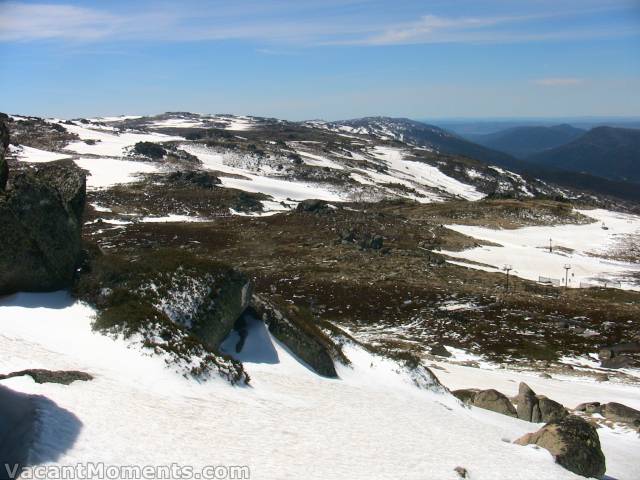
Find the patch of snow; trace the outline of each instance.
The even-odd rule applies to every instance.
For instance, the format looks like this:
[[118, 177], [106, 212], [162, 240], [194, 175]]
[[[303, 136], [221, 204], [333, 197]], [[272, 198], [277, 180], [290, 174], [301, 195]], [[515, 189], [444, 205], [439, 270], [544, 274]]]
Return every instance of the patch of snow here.
[[147, 223], [159, 223], [182, 222], [202, 222], [207, 221], [206, 219], [189, 215], [169, 214], [170, 215], [159, 217], [143, 217], [139, 219], [140, 222]]
[[71, 157], [67, 154], [51, 152], [27, 146], [23, 145], [18, 146], [10, 145], [9, 148], [9, 152], [15, 156], [18, 160], [26, 162], [37, 163], [45, 163], [67, 158]]
[[[640, 290], [640, 286], [633, 279], [633, 274], [640, 272], [640, 264], [609, 260], [598, 256], [607, 253], [621, 235], [640, 234], [640, 217], [604, 210], [585, 210], [579, 212], [594, 219], [594, 223], [583, 225], [536, 226], [514, 229], [493, 229], [475, 226], [447, 225], [447, 228], [478, 239], [495, 243], [501, 246], [482, 246], [458, 252], [442, 251], [442, 253], [455, 258], [470, 260], [494, 266], [498, 269], [504, 264], [510, 264], [514, 267], [510, 274], [530, 280], [538, 281], [540, 276], [557, 279], [563, 284], [565, 277], [565, 265], [571, 265], [568, 286], [576, 289], [582, 284], [605, 280], [612, 286], [618, 286], [623, 289]], [[488, 268], [468, 263], [466, 267], [486, 270]], [[556, 250], [549, 252], [549, 240]], [[600, 226], [603, 222], [608, 226], [607, 231]], [[558, 249], [559, 246], [570, 250], [569, 252]]]
[[[166, 135], [158, 133], [144, 133], [124, 132], [119, 134], [115, 132], [110, 132], [104, 129], [99, 129], [94, 126], [90, 128], [85, 126], [71, 125], [63, 125], [69, 132], [77, 134], [81, 141], [71, 142], [65, 149], [81, 154], [90, 154], [99, 156], [114, 157], [122, 157], [125, 153], [125, 149], [133, 146], [139, 142], [153, 142], [157, 143], [162, 142], [184, 140], [184, 137]], [[85, 140], [95, 141], [95, 144], [87, 144]]]
[[140, 174], [157, 172], [161, 170], [157, 165], [138, 161], [119, 160], [108, 158], [82, 158], [75, 160], [76, 164], [90, 173], [87, 179], [87, 188], [92, 189], [109, 187], [114, 185], [134, 182]]
[[461, 182], [444, 174], [437, 168], [422, 162], [406, 160], [402, 149], [390, 147], [375, 146], [374, 151], [374, 155], [378, 158], [383, 160], [388, 164], [389, 168], [398, 173], [401, 178], [403, 177], [431, 187], [441, 189], [450, 194], [469, 200], [478, 200], [484, 197], [485, 195], [477, 191], [475, 187]]

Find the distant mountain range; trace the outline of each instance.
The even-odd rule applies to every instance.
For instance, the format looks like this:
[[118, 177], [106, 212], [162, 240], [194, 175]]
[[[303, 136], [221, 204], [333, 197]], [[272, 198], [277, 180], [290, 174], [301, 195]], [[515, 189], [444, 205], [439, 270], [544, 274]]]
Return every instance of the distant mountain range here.
[[640, 183], [640, 130], [608, 127], [597, 127], [587, 132], [583, 135], [564, 145], [526, 157], [527, 161], [536, 164], [571, 171], [582, 172], [607, 178], [613, 180]]
[[554, 148], [564, 145], [586, 133], [586, 131], [567, 124], [563, 124], [548, 127], [546, 126], [529, 126], [515, 127], [489, 134], [483, 135], [467, 135], [466, 138], [486, 147], [508, 153], [517, 158], [523, 159], [529, 156]]

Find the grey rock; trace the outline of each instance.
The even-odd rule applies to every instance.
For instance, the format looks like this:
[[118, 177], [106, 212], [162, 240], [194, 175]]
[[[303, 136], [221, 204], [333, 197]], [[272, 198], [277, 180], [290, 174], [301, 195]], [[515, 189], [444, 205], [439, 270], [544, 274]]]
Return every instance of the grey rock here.
[[469, 478], [468, 470], [467, 469], [463, 467], [458, 466], [453, 470], [458, 474], [459, 478], [465, 479]]
[[527, 434], [513, 442], [520, 445], [535, 444], [549, 451], [557, 463], [575, 474], [590, 478], [602, 478], [606, 471], [606, 461], [600, 445], [598, 434], [594, 426], [579, 417], [573, 416], [568, 416], [560, 420], [549, 423], [536, 432]]
[[619, 403], [611, 402], [601, 406], [601, 414], [608, 420], [616, 422], [628, 424], [635, 427], [640, 427], [640, 411]]
[[434, 345], [430, 348], [430, 351], [433, 356], [434, 355], [447, 358], [452, 356], [452, 354], [446, 349], [444, 345], [443, 345], [439, 343]]
[[217, 350], [224, 339], [231, 331], [236, 321], [248, 307], [251, 299], [252, 285], [247, 276], [243, 273], [236, 270], [230, 270], [225, 273], [223, 278], [218, 280], [217, 285], [208, 293], [208, 298], [202, 299], [201, 305], [195, 314], [192, 327], [192, 333], [211, 349]]
[[540, 413], [542, 422], [550, 422], [559, 420], [563, 418], [568, 415], [568, 411], [564, 406], [559, 403], [544, 396], [537, 396]]
[[519, 386], [519, 391], [516, 398], [517, 410], [517, 417], [522, 420], [537, 423], [541, 422], [541, 416], [540, 409], [538, 405], [538, 400], [535, 394], [527, 384], [522, 381]]
[[599, 352], [599, 356], [601, 360], [607, 359], [622, 353], [640, 353], [640, 341], [630, 342], [622, 343], [602, 348]]
[[329, 207], [327, 202], [322, 200], [316, 199], [307, 199], [309, 200], [304, 200], [298, 204], [297, 209], [298, 212], [323, 213], [330, 211], [330, 207]]
[[453, 395], [464, 403], [470, 405], [499, 413], [513, 417], [517, 417], [517, 412], [510, 400], [502, 393], [493, 389], [484, 390], [468, 389], [462, 389], [451, 392]]
[[188, 171], [178, 171], [170, 173], [167, 177], [167, 181], [168, 181], [174, 184], [185, 186], [193, 186], [205, 189], [212, 189], [217, 185], [221, 184], [221, 180], [216, 176], [209, 172], [203, 171], [197, 171], [192, 170]]
[[23, 376], [30, 376], [37, 384], [50, 383], [54, 383], [68, 385], [76, 381], [88, 381], [93, 380], [93, 376], [87, 373], [78, 371], [54, 371], [42, 369], [28, 369], [22, 371], [14, 372], [4, 375], [0, 374], [0, 380]]
[[631, 366], [633, 362], [631, 358], [625, 355], [616, 355], [611, 358], [601, 361], [601, 367], [606, 368], [613, 369], [626, 368]]
[[601, 413], [601, 406], [600, 402], [586, 402], [578, 405], [574, 410], [580, 412], [584, 412], [588, 414]]
[[509, 416], [513, 417], [517, 417], [517, 412], [513, 405], [505, 395], [493, 389], [481, 391], [473, 397], [473, 405], [477, 407], [489, 410]]
[[548, 422], [558, 420], [568, 415], [567, 409], [559, 403], [542, 395], [536, 395], [534, 391], [525, 383], [521, 382], [519, 386], [519, 391], [515, 401], [517, 405], [517, 415], [519, 419], [535, 423]]
[[478, 389], [460, 389], [451, 392], [454, 396], [464, 403], [471, 405], [473, 404], [473, 400], [475, 396], [480, 390]]

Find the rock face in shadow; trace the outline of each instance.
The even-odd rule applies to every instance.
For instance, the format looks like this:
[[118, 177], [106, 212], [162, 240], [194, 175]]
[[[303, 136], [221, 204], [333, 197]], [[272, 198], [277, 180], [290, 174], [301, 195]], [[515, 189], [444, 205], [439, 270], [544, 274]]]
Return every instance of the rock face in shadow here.
[[463, 389], [454, 391], [451, 393], [464, 403], [513, 417], [517, 417], [516, 410], [508, 398], [500, 392], [494, 389], [484, 390]]
[[5, 188], [8, 176], [8, 166], [5, 157], [9, 144], [9, 132], [7, 127], [4, 122], [0, 118], [0, 191], [4, 190]]
[[262, 297], [254, 295], [251, 302], [251, 306], [257, 318], [262, 319], [268, 327], [270, 333], [287, 347], [301, 360], [317, 373], [323, 376], [333, 378], [337, 377], [333, 358], [341, 354], [338, 349], [326, 335], [317, 327], [311, 324], [303, 323], [290, 314], [286, 316], [272, 304]]
[[208, 298], [204, 299], [194, 318], [192, 329], [193, 334], [203, 341], [210, 348], [217, 350], [224, 339], [231, 331], [236, 321], [248, 307], [251, 299], [252, 286], [248, 278], [242, 273], [232, 269], [218, 284], [214, 290], [208, 294]]
[[602, 478], [606, 470], [605, 456], [602, 452], [597, 431], [590, 423], [576, 416], [568, 416], [560, 420], [549, 423], [536, 432], [527, 434], [514, 442], [520, 445], [534, 444], [546, 449], [552, 454], [556, 462], [568, 470], [578, 475], [590, 478]]
[[50, 291], [70, 286], [81, 257], [81, 237], [82, 217], [86, 196], [86, 181], [84, 172], [71, 161], [59, 161], [39, 165], [21, 172], [11, 178], [5, 190], [0, 193], [0, 295], [21, 291]]
[[[80, 420], [70, 412], [60, 407], [46, 397], [22, 394], [0, 385], [0, 480], [15, 478], [10, 475], [14, 469], [17, 475], [26, 467], [57, 461], [61, 455], [73, 446], [82, 427]], [[32, 448], [37, 440], [38, 449]], [[46, 424], [42, 422], [42, 418], [47, 418]], [[9, 467], [9, 473], [5, 467], [6, 463]]]

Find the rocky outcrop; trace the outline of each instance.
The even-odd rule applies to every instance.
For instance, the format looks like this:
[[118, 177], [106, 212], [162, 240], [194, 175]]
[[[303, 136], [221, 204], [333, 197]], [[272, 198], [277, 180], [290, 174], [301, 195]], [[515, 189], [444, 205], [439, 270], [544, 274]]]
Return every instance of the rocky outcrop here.
[[448, 358], [452, 356], [452, 355], [446, 348], [443, 344], [438, 343], [430, 347], [430, 354], [438, 356]]
[[640, 429], [640, 411], [622, 404], [615, 402], [611, 402], [606, 404], [602, 404], [599, 402], [586, 402], [580, 404], [575, 407], [574, 411], [592, 415], [596, 414], [600, 415], [610, 422], [621, 423], [633, 428]]
[[37, 384], [48, 383], [55, 383], [65, 385], [69, 385], [76, 381], [88, 381], [93, 380], [93, 376], [87, 373], [78, 371], [54, 371], [42, 369], [30, 369], [6, 374], [0, 374], [0, 380], [23, 376], [30, 376]]
[[542, 428], [536, 432], [527, 434], [513, 442], [520, 445], [535, 444], [549, 451], [557, 463], [575, 474], [590, 478], [602, 478], [606, 470], [605, 456], [602, 452], [597, 431], [590, 423], [576, 416], [567, 416], [560, 420], [548, 423]]
[[517, 405], [517, 416], [519, 419], [535, 423], [548, 422], [559, 420], [567, 416], [568, 412], [564, 406], [544, 396], [538, 395], [525, 383], [521, 382], [519, 386], [519, 391], [515, 401]]
[[322, 200], [316, 199], [307, 199], [309, 200], [304, 200], [299, 203], [296, 209], [298, 212], [321, 213], [325, 213], [331, 210], [327, 202]]
[[516, 410], [510, 401], [505, 395], [498, 391], [493, 389], [485, 390], [464, 389], [454, 391], [451, 393], [464, 403], [513, 417], [517, 417]]
[[4, 192], [0, 192], [0, 295], [19, 291], [49, 291], [66, 287], [71, 284], [81, 256], [81, 238], [82, 217], [86, 196], [86, 181], [84, 172], [71, 161], [59, 161], [40, 165], [20, 172], [12, 178]]
[[251, 298], [252, 286], [246, 275], [235, 270], [230, 270], [222, 279], [217, 281], [215, 286], [199, 306], [195, 314], [191, 328], [194, 335], [210, 348], [217, 350], [224, 339], [231, 331], [236, 321], [249, 306]]
[[623, 423], [636, 428], [640, 427], [640, 411], [619, 403], [611, 402], [604, 405], [601, 405], [598, 412], [608, 420], [614, 422]]
[[637, 363], [629, 354], [636, 354], [640, 353], [640, 342], [626, 342], [601, 348], [598, 354], [601, 362], [601, 367], [606, 368], [615, 369], [631, 367], [637, 365]]
[[218, 177], [211, 173], [206, 171], [192, 170], [187, 171], [178, 171], [170, 173], [167, 177], [167, 181], [175, 185], [190, 187], [195, 187], [205, 189], [213, 189], [216, 185], [220, 185], [221, 181]]
[[8, 165], [5, 159], [5, 156], [9, 146], [9, 132], [7, 127], [5, 123], [0, 118], [0, 191], [4, 190], [5, 188], [8, 177]]
[[340, 349], [316, 326], [302, 320], [295, 307], [285, 314], [262, 296], [254, 295], [251, 302], [251, 306], [256, 316], [264, 321], [272, 335], [286, 346], [301, 360], [320, 375], [332, 378], [337, 378], [334, 362], [334, 358], [342, 357]]

